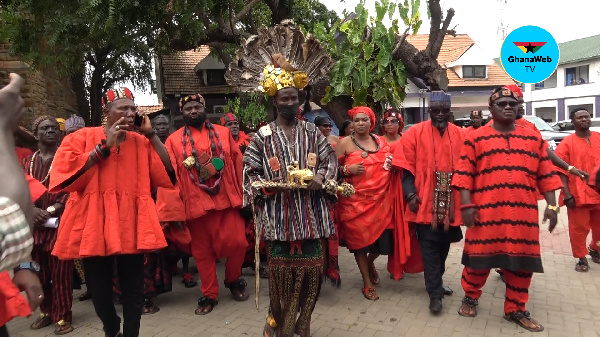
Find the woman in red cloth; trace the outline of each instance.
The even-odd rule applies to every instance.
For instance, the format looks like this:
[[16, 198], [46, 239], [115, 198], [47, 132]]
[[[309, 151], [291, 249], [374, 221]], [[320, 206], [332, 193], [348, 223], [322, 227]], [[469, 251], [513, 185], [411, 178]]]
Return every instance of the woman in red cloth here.
[[398, 141], [400, 140], [404, 126], [404, 123], [401, 112], [394, 108], [388, 108], [384, 113], [382, 120], [382, 129], [383, 137], [387, 143], [391, 146], [391, 153], [393, 154]]
[[348, 112], [355, 125], [355, 130], [352, 135], [341, 140], [336, 147], [336, 152], [339, 162], [342, 176], [355, 187], [356, 193], [348, 198], [341, 198], [339, 202], [340, 235], [350, 251], [354, 254], [364, 282], [363, 295], [370, 300], [377, 300], [378, 296], [373, 286], [379, 283], [379, 277], [374, 265], [374, 260], [381, 254], [388, 255], [393, 253], [394, 241], [393, 201], [388, 192], [390, 181], [391, 155], [389, 145], [379, 137], [371, 133], [375, 123], [375, 117], [373, 111], [367, 107], [356, 107]]

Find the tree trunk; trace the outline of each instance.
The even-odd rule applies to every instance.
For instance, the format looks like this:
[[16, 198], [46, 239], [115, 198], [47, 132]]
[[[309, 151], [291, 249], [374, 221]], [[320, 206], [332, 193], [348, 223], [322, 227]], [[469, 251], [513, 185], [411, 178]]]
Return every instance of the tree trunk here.
[[102, 118], [103, 114], [102, 105], [101, 101], [103, 93], [103, 75], [104, 71], [102, 66], [98, 64], [94, 69], [92, 73], [91, 85], [89, 89], [89, 93], [91, 110], [91, 126], [97, 126], [101, 125]]
[[271, 16], [272, 24], [279, 24], [283, 20], [291, 18], [291, 0], [266, 0], [265, 2], [272, 12]]
[[71, 77], [71, 81], [74, 92], [75, 91], [77, 102], [78, 113], [85, 121], [86, 125], [92, 125], [89, 102], [86, 93], [85, 79], [85, 75], [84, 71], [80, 71], [75, 74]]
[[[344, 121], [349, 119], [348, 112], [352, 107], [352, 103], [353, 101], [351, 96], [339, 96], [335, 97], [326, 105], [323, 108], [329, 115], [333, 120], [338, 127], [340, 127]], [[320, 99], [314, 101], [318, 102]]]

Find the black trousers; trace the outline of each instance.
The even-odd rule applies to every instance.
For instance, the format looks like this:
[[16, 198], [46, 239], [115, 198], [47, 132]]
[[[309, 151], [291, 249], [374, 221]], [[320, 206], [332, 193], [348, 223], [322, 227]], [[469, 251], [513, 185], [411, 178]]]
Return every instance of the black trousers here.
[[[87, 285], [93, 295], [92, 300], [97, 316], [102, 320], [106, 337], [114, 337], [120, 330], [120, 319], [116, 312], [113, 300], [113, 264], [115, 260], [115, 255], [105, 257], [92, 257], [83, 259]], [[143, 254], [136, 254], [132, 255], [116, 255], [118, 274], [122, 293], [121, 298], [123, 305], [123, 314], [124, 318], [123, 331], [123, 337], [138, 337], [143, 306], [144, 296], [143, 292], [144, 262]]]
[[0, 329], [0, 337], [9, 337], [7, 328], [5, 327], [7, 326], [1, 326]]
[[443, 223], [439, 225], [436, 231], [433, 231], [430, 224], [419, 224], [415, 224], [416, 234], [420, 245], [424, 267], [424, 274], [426, 289], [429, 295], [430, 299], [441, 299], [444, 297], [443, 282], [442, 278], [445, 271], [445, 264], [449, 251], [451, 242], [459, 242], [462, 238], [462, 232], [460, 227], [450, 227], [449, 232], [444, 232], [443, 227]]

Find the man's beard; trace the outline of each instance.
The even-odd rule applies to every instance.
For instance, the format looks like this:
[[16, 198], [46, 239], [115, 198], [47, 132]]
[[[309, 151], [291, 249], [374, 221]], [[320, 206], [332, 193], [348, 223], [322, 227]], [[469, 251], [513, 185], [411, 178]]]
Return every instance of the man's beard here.
[[185, 125], [195, 127], [197, 128], [203, 126], [208, 116], [204, 113], [199, 113], [197, 118], [192, 118], [184, 116], [183, 115], [183, 120], [185, 124]]
[[439, 129], [444, 129], [448, 127], [449, 121], [448, 120], [440, 121], [433, 120], [432, 122], [435, 127]]

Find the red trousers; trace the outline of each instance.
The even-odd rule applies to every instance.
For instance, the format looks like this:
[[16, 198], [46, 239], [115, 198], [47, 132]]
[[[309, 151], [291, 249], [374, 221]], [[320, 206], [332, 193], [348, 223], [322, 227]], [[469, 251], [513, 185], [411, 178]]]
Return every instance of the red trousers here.
[[196, 261], [201, 283], [201, 290], [204, 296], [213, 299], [217, 299], [219, 291], [216, 269], [216, 260], [220, 258], [227, 258], [225, 269], [225, 282], [235, 282], [240, 278], [242, 266], [244, 260], [247, 243], [245, 236], [245, 222], [240, 213], [239, 209], [227, 209], [219, 211], [212, 211], [201, 217], [187, 222], [192, 239], [191, 246], [192, 255]]
[[[524, 311], [529, 298], [528, 291], [532, 279], [533, 273], [528, 271], [523, 271], [517, 272], [504, 269], [504, 280], [506, 285], [504, 311], [507, 315], [519, 311]], [[465, 266], [462, 275], [461, 284], [467, 297], [478, 300], [482, 293], [481, 289], [485, 284], [490, 272], [490, 269], [475, 270]]]
[[590, 247], [595, 250], [600, 250], [600, 249], [596, 243], [600, 240], [600, 205], [593, 206], [579, 206], [574, 209], [567, 209], [568, 213], [569, 233], [573, 256], [576, 258], [584, 258], [588, 253], [587, 244], [586, 246], [587, 237], [590, 231], [592, 232], [592, 240], [590, 244]]
[[40, 265], [40, 273], [39, 275], [43, 290], [44, 298], [40, 306], [41, 313], [50, 314], [53, 323], [63, 320], [71, 323], [72, 319], [73, 279], [74, 262], [71, 260], [61, 260], [54, 256], [49, 252], [44, 250], [41, 246], [34, 246], [32, 253], [32, 259]]

